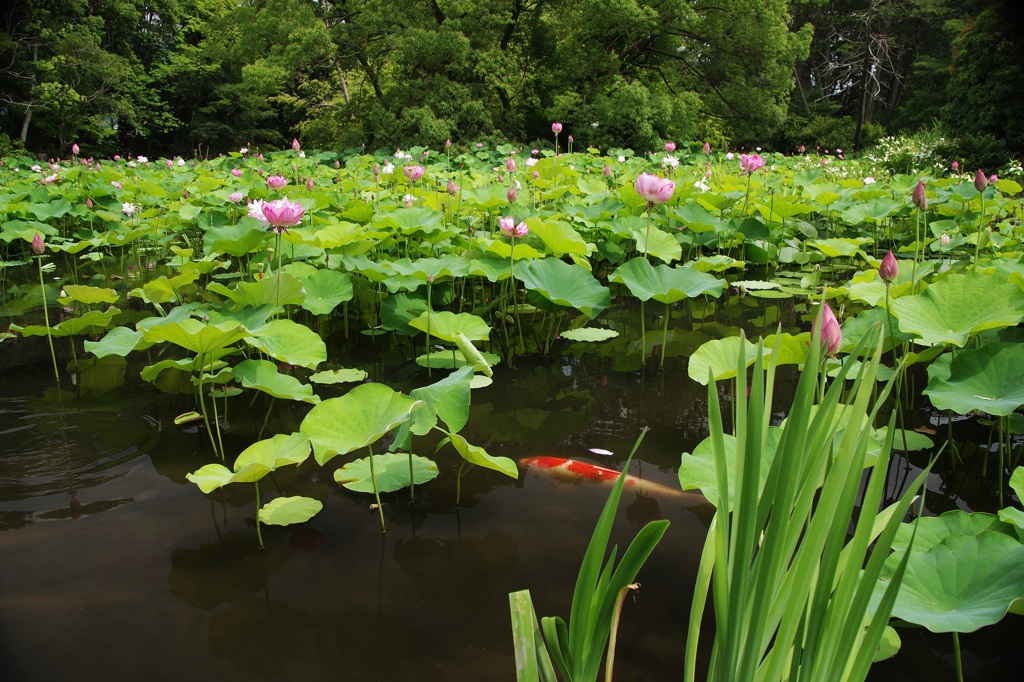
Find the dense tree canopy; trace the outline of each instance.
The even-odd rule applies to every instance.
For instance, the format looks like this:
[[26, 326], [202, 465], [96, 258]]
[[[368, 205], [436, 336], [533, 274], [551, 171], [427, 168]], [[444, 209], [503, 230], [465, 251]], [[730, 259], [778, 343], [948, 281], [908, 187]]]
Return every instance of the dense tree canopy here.
[[[1024, 151], [1005, 106], [1013, 74], [1022, 69], [1020, 41], [1003, 19], [1011, 3], [948, 0], [408, 0], [45, 0], [13, 4], [0, 15], [0, 119], [4, 137], [46, 154], [64, 154], [73, 141], [88, 143], [95, 154], [124, 150], [153, 154], [214, 153], [246, 144], [280, 147], [296, 136], [312, 147], [427, 145], [501, 138], [523, 141], [549, 138], [551, 120], [561, 120], [578, 144], [653, 149], [662, 139], [701, 140], [791, 148], [803, 142], [863, 147], [884, 130], [913, 130], [941, 119], [957, 136], [972, 136], [1009, 154]], [[984, 130], [968, 129], [965, 111], [985, 107]], [[982, 45], [996, 46], [981, 59], [972, 59]]]

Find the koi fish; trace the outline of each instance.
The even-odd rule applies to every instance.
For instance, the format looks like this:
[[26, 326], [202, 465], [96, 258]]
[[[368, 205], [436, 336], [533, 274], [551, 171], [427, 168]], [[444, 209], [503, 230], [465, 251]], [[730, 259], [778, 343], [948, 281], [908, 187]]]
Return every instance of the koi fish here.
[[[575, 482], [582, 481], [593, 483], [613, 484], [620, 477], [620, 472], [598, 465], [571, 459], [549, 456], [537, 456], [522, 459], [518, 462], [523, 468], [541, 471], [558, 480]], [[696, 498], [704, 499], [699, 494], [688, 492], [644, 480], [628, 473], [625, 478], [624, 488], [634, 490], [640, 493], [653, 493], [663, 496], [691, 499]]]

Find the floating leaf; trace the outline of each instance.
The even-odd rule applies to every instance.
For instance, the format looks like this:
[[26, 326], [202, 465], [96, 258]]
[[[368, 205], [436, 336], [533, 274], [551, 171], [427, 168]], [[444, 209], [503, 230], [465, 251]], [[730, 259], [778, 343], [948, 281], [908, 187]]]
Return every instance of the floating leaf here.
[[524, 283], [528, 290], [535, 291], [556, 305], [576, 308], [593, 319], [611, 304], [609, 289], [601, 285], [586, 268], [576, 265], [571, 265], [555, 258], [546, 258], [520, 263], [515, 269], [515, 277]]
[[563, 338], [573, 341], [584, 342], [595, 342], [604, 341], [619, 336], [619, 332], [609, 329], [603, 328], [586, 327], [561, 332]]
[[222, 487], [232, 482], [233, 472], [226, 467], [218, 463], [212, 463], [204, 466], [195, 472], [186, 474], [186, 479], [198, 486], [203, 493], [207, 494], [218, 488]]
[[364, 381], [368, 376], [366, 371], [357, 369], [346, 368], [335, 370], [328, 370], [315, 373], [308, 378], [311, 382], [319, 384], [334, 384]]
[[73, 285], [69, 284], [64, 286], [62, 294], [57, 300], [64, 306], [71, 302], [76, 301], [88, 305], [93, 305], [101, 303], [113, 303], [117, 301], [119, 297], [116, 291], [110, 288], [104, 288], [80, 285]]
[[1024, 343], [997, 342], [987, 344], [979, 349], [966, 349], [957, 353], [950, 363], [948, 377], [930, 373], [928, 386], [924, 391], [937, 409], [950, 409], [960, 414], [967, 414], [975, 409], [996, 416], [1007, 416], [1024, 404]]
[[[392, 492], [408, 487], [412, 484], [420, 485], [436, 478], [439, 472], [436, 463], [425, 457], [403, 453], [387, 453], [373, 456], [373, 476], [372, 480], [369, 457], [365, 457], [349, 462], [334, 472], [334, 480], [345, 488], [357, 492], [374, 493], [373, 481], [376, 481], [377, 490], [382, 493]], [[410, 480], [410, 460], [411, 459], [412, 477]]]
[[736, 377], [736, 361], [742, 342], [744, 349], [744, 356], [747, 360], [747, 366], [753, 364], [756, 353], [756, 345], [738, 336], [723, 338], [709, 341], [700, 346], [694, 354], [690, 357], [688, 365], [688, 374], [691, 379], [703, 385], [707, 385], [709, 367], [712, 372], [715, 381]]

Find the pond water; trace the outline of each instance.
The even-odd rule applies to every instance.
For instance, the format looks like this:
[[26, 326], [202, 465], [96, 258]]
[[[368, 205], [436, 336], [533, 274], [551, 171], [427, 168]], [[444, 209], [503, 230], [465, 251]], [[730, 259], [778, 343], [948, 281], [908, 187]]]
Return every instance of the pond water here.
[[[251, 486], [234, 486], [206, 497], [184, 476], [212, 460], [205, 433], [172, 420], [193, 407], [191, 398], [160, 393], [137, 377], [141, 364], [98, 363], [73, 386], [55, 389], [45, 342], [37, 338], [5, 342], [0, 366], [0, 672], [5, 680], [107, 679], [510, 680], [515, 678], [507, 594], [529, 587], [539, 615], [567, 614], [577, 569], [608, 489], [599, 485], [567, 483], [526, 471], [516, 480], [477, 467], [464, 475], [456, 501], [458, 457], [449, 447], [434, 455], [442, 474], [429, 484], [383, 497], [388, 531], [382, 535], [371, 497], [341, 489], [330, 476], [343, 457], [322, 468], [311, 461], [263, 480], [264, 494], [303, 494], [323, 501], [324, 509], [306, 525], [264, 528], [265, 551], [257, 547]], [[676, 487], [679, 456], [706, 436], [707, 390], [688, 380], [682, 357], [668, 357], [664, 370], [622, 370], [622, 358], [594, 353], [525, 357], [498, 367], [494, 385], [474, 392], [471, 419], [463, 434], [492, 453], [516, 458], [555, 454], [620, 467], [642, 426], [650, 427], [631, 472], [650, 482]], [[664, 540], [640, 574], [641, 588], [625, 606], [617, 651], [616, 680], [679, 680], [694, 574], [713, 509], [698, 496], [661, 496], [625, 492], [612, 539], [623, 547], [644, 522], [658, 517], [672, 521]], [[950, 637], [903, 629], [904, 651], [872, 672], [875, 680], [953, 679]], [[1017, 671], [1013, 649], [1023, 630], [1012, 615], [1000, 625], [963, 638], [967, 679], [1006, 678]], [[401, 389], [428, 379], [384, 340], [360, 337], [344, 352], [375, 379]], [[230, 400], [225, 446], [235, 453], [257, 438], [267, 407], [247, 394]], [[295, 428], [306, 410], [278, 404], [270, 422], [279, 432]], [[936, 473], [930, 482], [929, 509], [942, 508], [943, 479]], [[590, 448], [610, 449], [612, 456], [592, 455]]]

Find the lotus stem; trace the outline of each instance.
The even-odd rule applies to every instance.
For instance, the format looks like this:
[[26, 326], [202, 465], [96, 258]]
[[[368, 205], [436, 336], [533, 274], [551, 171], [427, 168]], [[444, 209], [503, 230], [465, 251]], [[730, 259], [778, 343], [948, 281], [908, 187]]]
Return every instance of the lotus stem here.
[[659, 368], [663, 370], [666, 354], [668, 329], [671, 312], [670, 304], [666, 302], [665, 321], [664, 320], [663, 331], [661, 353]]
[[959, 637], [959, 633], [955, 631], [951, 634], [953, 635], [954, 653], [954, 657], [958, 682], [964, 682], [962, 662], [961, 651]]
[[59, 388], [60, 382], [59, 371], [57, 365], [53, 343], [48, 315], [48, 307], [42, 269], [42, 258], [41, 256], [37, 258], [38, 269], [41, 289], [42, 303], [45, 324], [47, 329], [47, 338], [51, 355], [56, 383]]
[[264, 550], [264, 544], [262, 538], [260, 526], [260, 510], [261, 504], [259, 486], [259, 481], [254, 481], [255, 491], [255, 521], [257, 537], [260, 549]]
[[372, 446], [368, 446], [371, 480], [380, 521], [382, 533], [386, 533], [385, 520], [384, 521], [383, 511], [378, 488], [376, 483], [374, 465]]
[[974, 268], [977, 269], [983, 228], [984, 224], [985, 208], [984, 194], [979, 192], [980, 200], [980, 211], [974, 258]]

